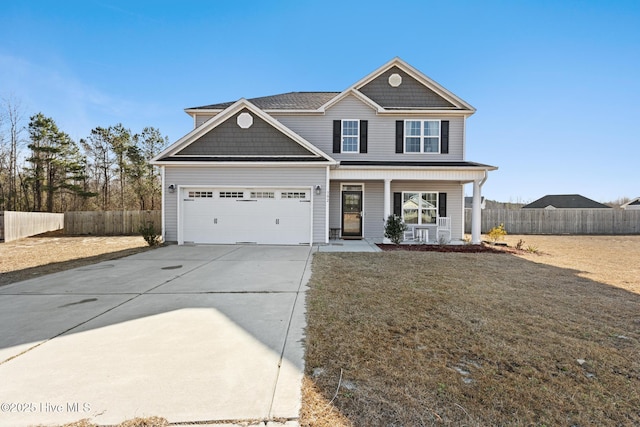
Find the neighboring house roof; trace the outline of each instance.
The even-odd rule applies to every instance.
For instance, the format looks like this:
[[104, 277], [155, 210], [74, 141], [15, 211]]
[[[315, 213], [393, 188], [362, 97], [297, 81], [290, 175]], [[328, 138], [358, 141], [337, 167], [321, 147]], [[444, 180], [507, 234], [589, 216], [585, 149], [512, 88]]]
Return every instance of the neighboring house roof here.
[[[473, 197], [468, 197], [468, 196], [464, 198], [465, 208], [466, 209], [472, 209], [473, 203]], [[481, 209], [485, 209], [485, 198], [483, 197], [481, 197]]]
[[640, 208], [640, 197], [636, 197], [628, 202], [619, 206], [623, 209], [625, 209], [629, 207], [633, 207], [636, 209]]
[[609, 208], [611, 207], [590, 199], [578, 194], [570, 194], [568, 195], [547, 195], [527, 205], [523, 206], [523, 209], [530, 208], [537, 208], [541, 209], [548, 208], [556, 208], [560, 209], [573, 208], [584, 208], [588, 209], [605, 208]]
[[[341, 92], [291, 92], [287, 93], [248, 99], [248, 101], [263, 110], [268, 110], [272, 109], [279, 110], [316, 110], [340, 93]], [[186, 110], [199, 110], [197, 109], [212, 110], [225, 109], [234, 104], [234, 102], [226, 102], [197, 107], [189, 108]]]

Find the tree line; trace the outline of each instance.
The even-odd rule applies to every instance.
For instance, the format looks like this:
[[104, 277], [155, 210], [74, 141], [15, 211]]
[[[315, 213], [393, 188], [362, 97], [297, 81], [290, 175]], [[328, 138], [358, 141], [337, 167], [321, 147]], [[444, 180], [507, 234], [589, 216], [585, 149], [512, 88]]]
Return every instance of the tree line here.
[[44, 212], [60, 212], [84, 210], [146, 210], [161, 209], [161, 181], [158, 168], [150, 165], [149, 160], [159, 153], [170, 141], [155, 127], [145, 127], [140, 133], [134, 133], [121, 124], [94, 128], [86, 138], [75, 141], [57, 125], [54, 119], [39, 113], [27, 117], [16, 98], [3, 98], [0, 110], [0, 210]]

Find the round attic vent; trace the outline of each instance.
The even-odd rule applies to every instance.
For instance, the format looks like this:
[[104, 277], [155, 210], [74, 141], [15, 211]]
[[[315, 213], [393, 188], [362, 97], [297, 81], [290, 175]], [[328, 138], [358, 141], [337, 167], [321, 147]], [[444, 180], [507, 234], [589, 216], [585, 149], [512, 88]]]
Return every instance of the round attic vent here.
[[252, 126], [253, 122], [253, 118], [251, 114], [245, 112], [240, 114], [237, 118], [237, 125], [243, 129], [246, 129]]
[[397, 87], [401, 85], [402, 81], [402, 77], [399, 74], [395, 73], [391, 75], [390, 74], [388, 81], [389, 85], [393, 87]]

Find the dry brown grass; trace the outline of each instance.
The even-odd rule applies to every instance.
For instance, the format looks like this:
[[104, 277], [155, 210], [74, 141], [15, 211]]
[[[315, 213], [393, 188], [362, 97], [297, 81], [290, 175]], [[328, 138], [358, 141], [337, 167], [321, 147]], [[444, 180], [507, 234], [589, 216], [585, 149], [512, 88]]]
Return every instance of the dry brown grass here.
[[32, 237], [6, 243], [0, 243], [0, 286], [56, 272], [70, 269], [98, 262], [114, 259], [148, 250], [148, 246], [141, 236], [93, 236], [71, 237], [58, 234], [54, 234], [47, 237]]
[[447, 425], [485, 426], [490, 425], [640, 425], [640, 295], [638, 289], [640, 237], [509, 236], [507, 241], [513, 246], [521, 237], [526, 246], [535, 246], [542, 254], [475, 254], [395, 252], [372, 254], [315, 254], [308, 298], [307, 368], [301, 424], [310, 426]]
[[[168, 421], [164, 418], [160, 417], [148, 417], [144, 418], [138, 417], [133, 419], [125, 421], [113, 427], [166, 427], [170, 425]], [[92, 422], [88, 419], [83, 419], [78, 421], [66, 424], [61, 427], [98, 427], [99, 425]]]

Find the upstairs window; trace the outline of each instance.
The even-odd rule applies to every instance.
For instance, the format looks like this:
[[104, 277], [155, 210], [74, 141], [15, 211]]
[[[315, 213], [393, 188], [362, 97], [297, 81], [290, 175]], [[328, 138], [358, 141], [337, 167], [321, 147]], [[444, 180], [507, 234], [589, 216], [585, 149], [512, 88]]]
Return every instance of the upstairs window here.
[[341, 138], [342, 144], [342, 153], [355, 153], [359, 152], [359, 120], [342, 120], [342, 134]]
[[404, 153], [440, 153], [440, 120], [406, 120], [404, 123]]
[[368, 143], [368, 120], [356, 120], [348, 119], [346, 120], [333, 120], [333, 153], [367, 153]]

